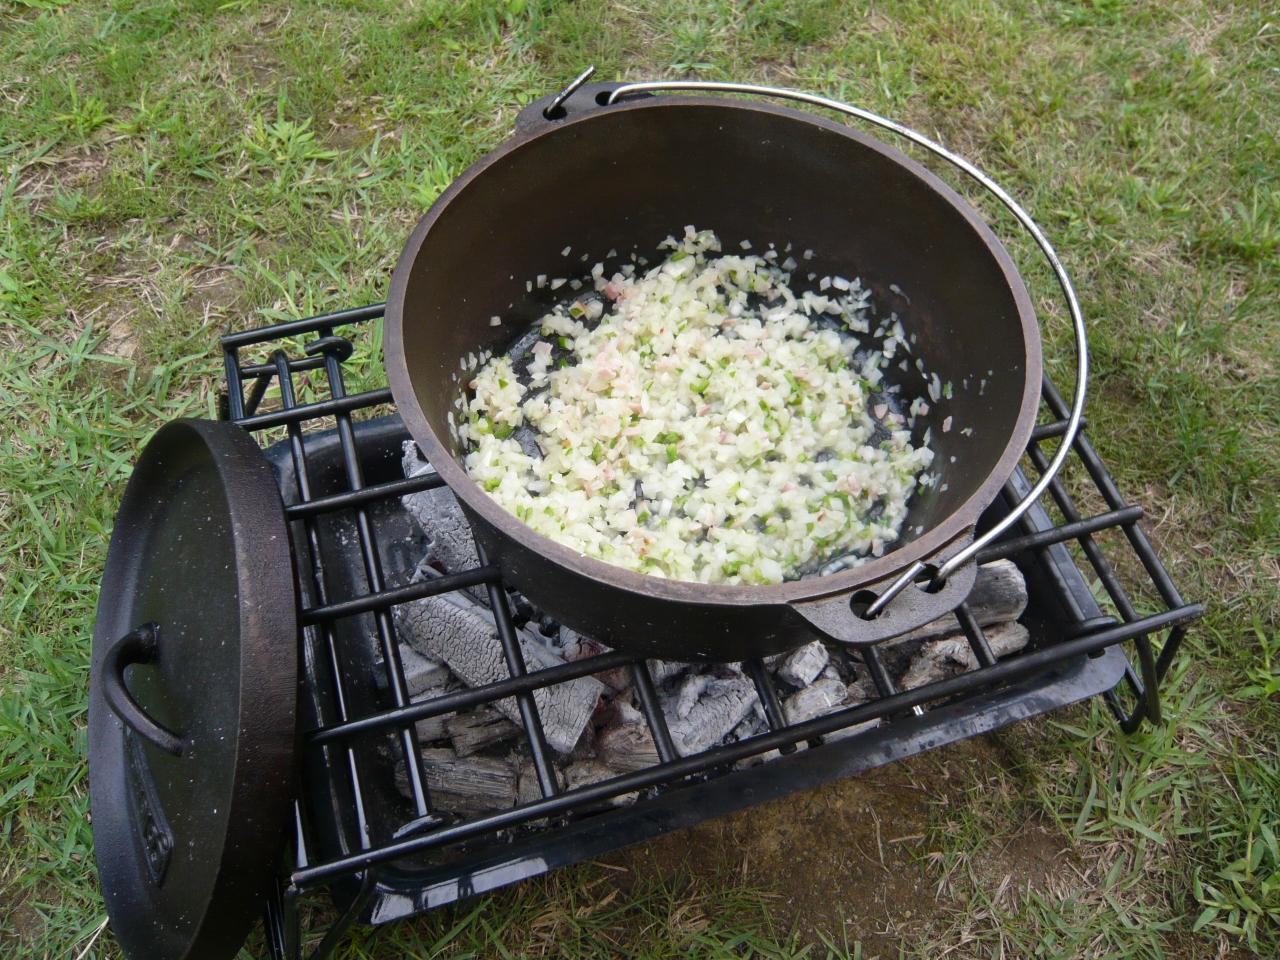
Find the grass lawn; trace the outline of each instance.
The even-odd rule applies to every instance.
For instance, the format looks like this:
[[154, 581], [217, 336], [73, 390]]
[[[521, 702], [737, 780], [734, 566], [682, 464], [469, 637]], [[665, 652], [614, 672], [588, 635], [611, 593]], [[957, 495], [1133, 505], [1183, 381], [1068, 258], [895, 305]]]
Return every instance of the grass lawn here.
[[[1208, 958], [1280, 955], [1280, 560], [1280, 22], [1272, 4], [1177, 0], [850, 2], [322, 0], [310, 3], [0, 0], [0, 629], [0, 956], [19, 958], [116, 957], [93, 871], [84, 760], [88, 641], [111, 518], [137, 448], [162, 420], [183, 414], [212, 415], [220, 367], [212, 342], [226, 328], [379, 300], [409, 228], [454, 175], [508, 134], [516, 109], [595, 62], [601, 77], [694, 77], [767, 81], [841, 97], [912, 123], [975, 160], [1026, 203], [1058, 246], [1084, 300], [1095, 364], [1089, 430], [1125, 492], [1148, 509], [1147, 527], [1187, 597], [1211, 608], [1188, 640], [1168, 682], [1169, 724], [1125, 738], [1093, 704], [796, 799], [774, 815], [823, 828], [780, 860], [789, 879], [743, 870], [743, 860], [787, 831], [734, 819], [599, 865], [573, 869], [373, 937], [354, 933], [340, 957], [630, 956]], [[881, 819], [892, 833], [893, 885], [876, 853]], [[842, 830], [871, 816], [878, 826], [868, 851]], [[851, 885], [893, 894], [860, 907]], [[1051, 315], [1043, 270], [1027, 267]]]

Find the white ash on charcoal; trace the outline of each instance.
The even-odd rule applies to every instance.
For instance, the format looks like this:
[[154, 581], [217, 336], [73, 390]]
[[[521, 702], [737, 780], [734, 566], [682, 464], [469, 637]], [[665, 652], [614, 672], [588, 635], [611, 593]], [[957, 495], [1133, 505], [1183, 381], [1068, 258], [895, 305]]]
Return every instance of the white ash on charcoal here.
[[[446, 724], [457, 715], [452, 712], [433, 716], [415, 721], [415, 728], [419, 742], [423, 746], [439, 746], [450, 741]], [[444, 674], [444, 683], [426, 689], [413, 696], [413, 702], [423, 702], [462, 690], [467, 688], [448, 669], [445, 665], [441, 664]], [[402, 643], [402, 651], [409, 650], [416, 656], [421, 656], [406, 645]], [[437, 663], [429, 658], [420, 657], [425, 663]]]
[[647, 660], [647, 666], [650, 674], [655, 684], [662, 684], [671, 679], [679, 676], [692, 669], [696, 669], [697, 665], [686, 662], [654, 660]]
[[845, 680], [845, 676], [841, 672], [834, 664], [828, 664], [818, 676], [826, 679]]
[[[554, 769], [557, 786], [563, 792], [613, 778], [621, 775], [619, 771], [594, 760], [587, 759], [573, 762], [562, 769]], [[517, 766], [517, 803], [524, 806], [544, 798], [532, 759], [525, 757], [519, 759]], [[635, 802], [639, 793], [631, 792], [601, 801], [601, 806], [625, 806]]]
[[672, 696], [664, 697], [662, 703], [673, 742], [678, 753], [685, 755], [700, 752], [723, 741], [755, 707], [759, 701], [752, 681], [735, 668], [722, 668], [715, 673], [689, 674], [677, 685]]
[[[962, 633], [924, 643], [909, 667], [897, 684], [901, 690], [910, 690], [976, 669], [980, 664], [966, 636]], [[1015, 622], [1006, 622], [988, 627], [984, 632], [993, 655], [999, 659], [1021, 650], [1030, 642], [1027, 627]]]
[[846, 685], [846, 699], [849, 704], [857, 704], [878, 698], [879, 693], [871, 677], [864, 669]]
[[443, 690], [448, 683], [450, 677], [448, 669], [442, 662], [425, 657], [405, 643], [399, 643], [399, 650], [402, 669], [408, 693], [412, 698], [427, 693], [435, 694]]
[[[582, 678], [533, 693], [551, 748], [558, 754], [556, 776], [560, 789], [572, 789], [660, 763], [656, 745], [640, 709], [631, 668], [618, 668], [594, 678]], [[510, 749], [521, 737], [517, 703], [513, 697], [497, 704], [417, 722], [433, 798], [441, 810], [472, 816], [542, 797], [531, 762]], [[510, 676], [489, 607], [458, 591], [401, 605], [395, 615], [407, 645], [402, 652], [407, 682], [416, 697], [494, 682]], [[646, 662], [678, 756], [757, 736], [769, 729], [753, 682], [739, 667], [652, 660]], [[767, 660], [788, 724], [799, 724], [879, 697], [866, 671], [849, 652], [817, 641]], [[879, 647], [887, 671], [899, 689], [909, 689], [975, 668], [976, 660], [953, 614]], [[997, 658], [1017, 651], [1027, 644], [1026, 629], [1011, 621], [1026, 607], [1026, 587], [1014, 564], [1004, 561], [981, 567], [969, 606], [984, 627]], [[433, 542], [425, 563], [463, 570], [476, 562], [469, 529], [450, 493], [430, 501], [419, 494], [413, 511]], [[536, 617], [516, 632], [530, 671], [603, 654], [609, 648], [568, 628]], [[825, 740], [841, 740], [872, 730], [881, 721], [873, 720], [825, 735]], [[769, 761], [780, 755], [776, 750], [738, 762], [739, 768]], [[427, 469], [413, 449], [406, 448], [406, 469]], [[634, 802], [635, 794], [602, 802], [614, 805]], [[437, 575], [420, 567], [418, 576]]]
[[[686, 671], [659, 689], [660, 704], [677, 754], [684, 756], [700, 752], [728, 740], [760, 707], [754, 683], [733, 665], [721, 665], [710, 667], [685, 665]], [[656, 745], [641, 713], [628, 704], [605, 715], [606, 725], [597, 735], [595, 745], [597, 759], [620, 772], [642, 769], [658, 762]]]
[[[824, 670], [822, 675], [782, 701], [783, 714], [789, 724], [796, 725], [860, 703], [864, 700], [861, 689], [847, 684], [832, 670]], [[824, 739], [831, 741], [849, 738], [879, 725], [879, 720], [872, 720], [824, 735]], [[782, 754], [777, 750], [772, 750], [740, 763], [739, 766], [749, 766], [775, 759]], [[796, 746], [801, 750], [807, 748], [803, 742]]]
[[558, 654], [565, 660], [571, 662], [600, 655], [609, 651], [608, 647], [601, 643], [562, 626], [559, 630], [558, 635], [550, 639]]
[[[561, 626], [557, 634], [551, 638], [553, 648], [565, 661], [572, 662], [589, 658], [610, 652], [610, 648], [599, 642], [584, 636], [566, 627]], [[629, 689], [632, 684], [631, 668], [625, 666], [608, 669], [596, 675], [597, 679], [611, 692], [618, 693]]]
[[[673, 705], [676, 717], [685, 720], [697, 705], [699, 699], [706, 691], [715, 678], [706, 674], [691, 674], [676, 688]], [[667, 698], [667, 703], [671, 703], [671, 698]]]
[[[830, 693], [824, 697], [810, 698], [791, 704], [796, 716], [801, 716], [806, 712], [811, 714], [809, 719], [842, 709], [859, 705], [871, 699], [866, 686], [856, 678], [845, 684], [838, 675], [830, 675], [825, 670], [823, 675], [814, 686], [835, 681], [841, 682], [844, 688], [844, 696], [840, 703], [827, 707], [823, 702], [830, 700]], [[823, 735], [824, 741], [832, 742], [856, 736], [878, 726], [882, 721], [877, 718], [837, 730]], [[866, 678], [865, 683], [873, 689], [870, 679]], [[828, 687], [831, 693], [835, 692], [835, 687]], [[805, 690], [794, 696], [799, 697]]]
[[630, 701], [630, 695], [622, 695], [606, 699], [602, 701], [592, 721], [594, 728], [599, 729], [630, 724], [644, 724], [643, 713]]
[[795, 687], [802, 687], [812, 683], [827, 668], [831, 658], [827, 648], [821, 641], [815, 641], [787, 654], [782, 654], [770, 659], [772, 662], [768, 664], [777, 677]]
[[[448, 573], [456, 573], [476, 568], [480, 565], [471, 528], [455, 496], [446, 485], [405, 495], [400, 502], [426, 534], [429, 544], [426, 561], [441, 568]], [[433, 469], [412, 441], [405, 441], [403, 448], [402, 467], [406, 478], [416, 477]], [[466, 589], [468, 593], [481, 603], [488, 603], [488, 589], [481, 584]]]
[[[476, 816], [534, 802], [544, 798], [532, 760], [515, 755], [501, 756], [460, 756], [448, 749], [424, 748], [421, 753], [424, 778], [432, 806], [440, 812], [466, 816]], [[582, 760], [554, 772], [559, 790], [570, 790], [614, 778], [618, 772], [596, 761]], [[639, 794], [632, 792], [601, 800], [602, 806], [624, 806], [634, 802]], [[404, 797], [409, 795], [408, 778], [402, 766], [397, 766], [396, 786]]]
[[842, 708], [846, 703], [848, 696], [847, 685], [839, 679], [822, 678], [803, 688], [785, 699], [782, 704], [784, 715], [791, 725], [799, 724]]
[[758, 702], [753, 709], [730, 733], [726, 738], [726, 742], [739, 742], [766, 731], [768, 727], [767, 719], [765, 715], [763, 705]]
[[[661, 702], [679, 752], [746, 739], [769, 729], [749, 679], [739, 673], [727, 683], [737, 699], [730, 699], [740, 720], [724, 732], [724, 725], [711, 719], [724, 714], [709, 708], [724, 705], [712, 698], [695, 718], [694, 710], [711, 691], [722, 694], [726, 680], [719, 682], [704, 666], [650, 661], [650, 669], [658, 683]], [[864, 666], [854, 667], [856, 656], [834, 656], [825, 644], [816, 641], [797, 650], [766, 659], [766, 666], [777, 682], [786, 720], [795, 725], [880, 697]], [[899, 690], [973, 668], [971, 652], [954, 615], [950, 614], [879, 648], [888, 673]], [[1026, 642], [1026, 629], [1011, 621], [1024, 611], [1027, 600], [1025, 583], [1014, 563], [1001, 561], [981, 567], [969, 603], [976, 619], [988, 629], [997, 658], [1018, 651]], [[621, 771], [641, 769], [658, 762], [656, 747], [643, 718], [629, 704], [626, 710], [602, 715], [595, 742], [598, 760]], [[881, 721], [877, 718], [823, 736], [827, 740], [841, 740], [873, 730]], [[691, 720], [697, 720], [701, 734], [690, 742]], [[624, 696], [612, 702], [626, 703]], [[772, 750], [764, 759], [778, 755]]]
[[[647, 660], [646, 664], [651, 678], [655, 685], [660, 685], [670, 678], [677, 677], [694, 668], [694, 665], [686, 662]], [[625, 666], [606, 671], [599, 676], [603, 683], [615, 691], [621, 692], [631, 689], [634, 683], [632, 668]], [[609, 649], [605, 647], [601, 647], [602, 652]]]
[[[397, 627], [406, 641], [426, 657], [445, 662], [454, 675], [473, 688], [510, 677], [493, 614], [462, 592], [452, 592], [408, 602], [396, 608]], [[568, 754], [579, 740], [605, 688], [597, 680], [587, 676], [533, 691], [533, 696], [550, 746], [559, 753]], [[529, 672], [563, 664], [534, 632], [518, 627], [517, 636]], [[517, 700], [507, 698], [494, 705], [509, 721], [520, 722]]]

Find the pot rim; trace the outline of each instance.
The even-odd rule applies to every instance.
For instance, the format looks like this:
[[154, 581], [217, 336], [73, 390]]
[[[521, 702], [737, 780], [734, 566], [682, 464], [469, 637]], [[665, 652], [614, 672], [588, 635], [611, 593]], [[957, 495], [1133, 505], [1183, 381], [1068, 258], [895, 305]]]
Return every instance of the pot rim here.
[[[727, 100], [715, 97], [667, 95], [618, 103], [518, 132], [466, 169], [437, 199], [415, 227], [394, 269], [385, 311], [385, 363], [395, 406], [426, 458], [465, 507], [507, 537], [523, 541], [549, 561], [600, 584], [671, 601], [719, 605], [792, 604], [857, 591], [899, 574], [914, 563], [939, 560], [950, 545], [972, 530], [1016, 466], [1030, 438], [1038, 409], [1042, 372], [1042, 345], [1038, 321], [1028, 291], [1007, 250], [975, 209], [934, 173], [902, 152], [866, 134], [812, 113], [768, 103]], [[422, 410], [407, 366], [403, 329], [405, 296], [410, 274], [427, 235], [452, 202], [481, 174], [531, 143], [616, 112], [691, 107], [742, 110], [765, 113], [819, 126], [848, 138], [905, 168], [949, 204], [978, 236], [998, 266], [1013, 297], [1022, 330], [1025, 360], [1023, 391], [1018, 415], [1003, 452], [986, 478], [968, 498], [919, 537], [882, 556], [833, 574], [768, 585], [707, 584], [641, 574], [571, 549], [534, 531], [490, 497], [468, 474], [451, 452], [440, 442]]]

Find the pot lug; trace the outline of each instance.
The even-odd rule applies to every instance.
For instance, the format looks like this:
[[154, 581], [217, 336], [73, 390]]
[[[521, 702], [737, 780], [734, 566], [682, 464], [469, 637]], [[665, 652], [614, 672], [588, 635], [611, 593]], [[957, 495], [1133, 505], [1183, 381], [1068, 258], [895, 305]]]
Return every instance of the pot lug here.
[[[600, 102], [602, 94], [607, 94], [627, 84], [617, 81], [585, 83], [569, 95], [552, 117], [545, 113], [559, 94], [550, 94], [540, 98], [522, 109], [517, 115], [515, 125], [516, 134], [526, 134], [559, 124], [565, 120], [607, 108]], [[652, 95], [644, 94], [646, 98]]]
[[[922, 582], [909, 584], [873, 619], [865, 619], [860, 613], [896, 578], [889, 577], [853, 591], [790, 604], [791, 609], [824, 637], [835, 642], [859, 646], [875, 644], [913, 630], [951, 612], [969, 595], [976, 578], [976, 564], [968, 564], [960, 569], [936, 592], [927, 592], [928, 577]], [[971, 539], [966, 536], [962, 542], [949, 548], [945, 553], [952, 554]], [[934, 561], [941, 564], [946, 557], [939, 557]]]

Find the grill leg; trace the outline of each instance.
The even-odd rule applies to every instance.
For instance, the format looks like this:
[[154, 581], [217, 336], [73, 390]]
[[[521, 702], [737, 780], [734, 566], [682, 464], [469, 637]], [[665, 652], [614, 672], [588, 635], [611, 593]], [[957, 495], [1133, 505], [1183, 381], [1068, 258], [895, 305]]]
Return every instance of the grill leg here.
[[297, 909], [296, 894], [287, 890], [283, 882], [278, 877], [274, 882], [265, 908], [264, 925], [265, 938], [271, 960], [300, 960], [301, 956], [299, 915]]
[[335, 920], [320, 943], [310, 955], [309, 960], [327, 960], [332, 954], [344, 934], [368, 902], [375, 888], [374, 878], [375, 874], [371, 871], [366, 871], [362, 879], [362, 885], [360, 890], [343, 913]]

